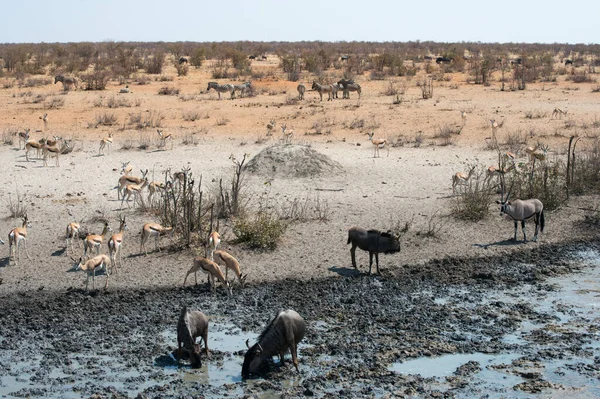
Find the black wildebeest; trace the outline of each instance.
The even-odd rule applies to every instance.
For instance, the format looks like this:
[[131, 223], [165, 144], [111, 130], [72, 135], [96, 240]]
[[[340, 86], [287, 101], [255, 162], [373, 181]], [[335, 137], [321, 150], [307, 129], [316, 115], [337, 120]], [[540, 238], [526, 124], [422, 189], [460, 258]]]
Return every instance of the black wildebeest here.
[[355, 255], [356, 247], [369, 252], [369, 274], [371, 274], [373, 259], [373, 255], [375, 255], [377, 273], [380, 274], [378, 259], [378, 254], [381, 253], [388, 254], [400, 252], [400, 247], [399, 238], [390, 232], [381, 232], [378, 230], [366, 230], [358, 227], [354, 227], [348, 230], [348, 239], [347, 244], [352, 244], [351, 253], [352, 264], [355, 269], [358, 269], [356, 264]]
[[529, 219], [533, 217], [536, 226], [533, 241], [537, 241], [538, 231], [544, 232], [545, 221], [543, 209], [543, 203], [537, 199], [519, 200], [509, 201], [510, 189], [505, 199], [502, 199], [502, 193], [500, 202], [497, 199], [496, 203], [500, 205], [500, 215], [507, 214], [514, 222], [514, 235], [513, 240], [517, 240], [518, 221], [522, 222], [521, 223], [524, 240], [527, 242], [525, 228], [525, 220]]
[[190, 62], [189, 61], [187, 57], [181, 56], [178, 61], [178, 62], [180, 65], [186, 63], [186, 64]]
[[284, 353], [289, 349], [291, 353], [293, 363], [298, 373], [297, 345], [304, 338], [306, 328], [304, 319], [296, 312], [292, 309], [279, 312], [260, 335], [257, 342], [251, 348], [247, 340], [248, 351], [246, 352], [242, 368], [242, 378], [246, 379], [252, 374], [257, 374], [261, 368], [264, 361], [278, 354], [282, 365], [284, 361]]
[[189, 310], [185, 305], [181, 311], [177, 326], [177, 333], [178, 349], [177, 356], [179, 362], [181, 359], [182, 345], [190, 354], [191, 363], [192, 367], [201, 367], [200, 345], [196, 343], [196, 338], [200, 336], [204, 342], [204, 351], [205, 355], [208, 355], [208, 345], [207, 341], [208, 337], [208, 319], [202, 312]]
[[437, 57], [436, 59], [436, 63], [439, 64], [445, 63], [449, 63], [453, 60], [451, 58], [445, 57]]

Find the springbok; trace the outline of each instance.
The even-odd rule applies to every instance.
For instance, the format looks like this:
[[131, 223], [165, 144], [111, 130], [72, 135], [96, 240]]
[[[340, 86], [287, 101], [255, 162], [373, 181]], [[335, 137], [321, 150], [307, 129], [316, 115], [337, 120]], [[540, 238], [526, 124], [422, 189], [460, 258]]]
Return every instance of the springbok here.
[[302, 84], [298, 84], [297, 89], [299, 97], [299, 100], [303, 100], [306, 89], [305, 85], [301, 83]]
[[492, 127], [492, 133], [496, 133], [498, 128], [499, 128], [499, 124], [494, 120], [496, 119], [490, 119], [491, 129]]
[[157, 132], [158, 134], [160, 139], [160, 143], [159, 148], [161, 148], [165, 149], [166, 147], [166, 141], [169, 140], [171, 144], [171, 150], [173, 150], [173, 138], [172, 134], [163, 135], [163, 131], [158, 129], [157, 128]]
[[557, 115], [561, 120], [563, 115], [565, 116], [567, 115], [567, 111], [561, 110], [563, 109], [555, 108], [554, 109], [552, 113], [552, 119], [554, 119]]
[[214, 252], [218, 247], [221, 241], [220, 235], [218, 232], [214, 231], [209, 235], [208, 244], [208, 248], [210, 252], [211, 261], [212, 259], [213, 261], [213, 254]]
[[213, 254], [215, 263], [224, 265], [226, 270], [225, 277], [228, 281], [228, 270], [231, 269], [235, 274], [242, 288], [244, 287], [247, 276], [242, 273], [241, 272], [239, 263], [235, 257], [228, 253], [222, 250], [216, 250]]
[[25, 148], [25, 144], [29, 141], [30, 135], [30, 130], [29, 128], [24, 131], [25, 132], [20, 132], [18, 133], [19, 141], [19, 149], [21, 149], [21, 143], [23, 143], [23, 148]]
[[195, 281], [196, 286], [197, 284], [197, 272], [200, 271], [208, 275], [208, 283], [212, 288], [213, 292], [216, 292], [216, 287], [215, 278], [217, 278], [222, 284], [226, 290], [228, 295], [232, 295], [232, 291], [231, 286], [223, 274], [219, 266], [213, 261], [209, 259], [202, 257], [196, 257], [193, 262], [193, 266], [189, 269], [184, 279], [183, 287], [185, 286], [187, 279], [190, 274], [194, 273]]
[[123, 175], [119, 178], [118, 183], [118, 199], [120, 200], [125, 194], [124, 192], [127, 185], [132, 184], [141, 184], [145, 179], [149, 169], [144, 170], [146, 171], [140, 170], [143, 177], [139, 177], [128, 175]]
[[145, 187], [149, 184], [147, 177], [144, 176], [141, 184], [130, 184], [126, 185], [126, 186], [121, 199], [121, 209], [123, 209], [123, 202], [127, 202], [128, 208], [131, 206], [129, 202], [130, 199], [133, 195], [133, 202], [135, 206], [136, 200], [140, 201], [142, 205], [144, 205], [143, 196], [142, 198], [141, 193]]
[[322, 101], [323, 97], [323, 93], [327, 93], [328, 95], [328, 101], [332, 100], [333, 85], [322, 85], [314, 81], [312, 85], [312, 90], [314, 90], [318, 91], [320, 97], [320, 101]]
[[235, 91], [239, 91], [240, 93], [240, 98], [243, 98], [246, 92], [248, 92], [251, 88], [251, 82], [243, 82], [245, 83], [234, 85], [233, 84], [234, 92], [234, 99], [235, 97]]
[[101, 235], [93, 234], [89, 234], [85, 237], [84, 242], [84, 253], [83, 258], [88, 259], [87, 253], [89, 249], [91, 254], [95, 248], [96, 254], [99, 255], [101, 245], [105, 237], [108, 232], [112, 231], [107, 221], [105, 221]]
[[155, 237], [155, 250], [158, 250], [158, 252], [161, 252], [159, 244], [159, 238], [162, 236], [168, 236], [172, 239], [174, 231], [173, 227], [164, 227], [157, 223], [145, 223], [142, 229], [141, 236], [140, 253], [143, 251], [147, 257], [148, 253], [145, 244], [147, 240], [151, 237]]
[[352, 91], [356, 91], [359, 96], [359, 100], [361, 97], [361, 92], [362, 92], [360, 84], [356, 83], [352, 80], [345, 79], [341, 79], [341, 80], [337, 82], [343, 92], [343, 98], [345, 99], [349, 99], [349, 92]]
[[49, 114], [45, 113], [43, 115], [38, 118], [43, 121], [44, 127], [44, 131], [47, 131], [48, 129], [48, 115]]
[[276, 121], [273, 119], [271, 119], [269, 123], [266, 125], [267, 129], [267, 136], [271, 136], [272, 134], [272, 132], [276, 125]]
[[367, 230], [357, 227], [349, 228], [348, 235], [348, 239], [347, 244], [352, 244], [351, 251], [351, 258], [353, 267], [358, 270], [355, 258], [356, 247], [369, 252], [369, 258], [370, 262], [369, 267], [369, 275], [371, 274], [373, 259], [373, 255], [375, 256], [377, 271], [378, 275], [380, 272], [378, 262], [378, 253], [390, 254], [399, 252], [400, 248], [399, 237], [389, 232], [381, 232], [378, 230]]
[[285, 144], [291, 144], [291, 142], [294, 132], [294, 130], [292, 129], [288, 131], [286, 131], [287, 128], [285, 123], [281, 127], [282, 131], [282, 135], [283, 135], [282, 139]]
[[113, 133], [109, 133], [107, 137], [101, 139], [99, 149], [99, 154], [97, 155], [103, 155], [104, 153], [104, 148], [107, 147], [108, 154], [110, 154], [110, 147], [113, 142]]
[[235, 97], [233, 85], [229, 84], [225, 84], [221, 85], [216, 82], [208, 82], [207, 93], [211, 88], [215, 90], [218, 94], [219, 101], [221, 98], [221, 93], [230, 93], [230, 99], [232, 99]]
[[109, 255], [111, 262], [111, 274], [113, 267], [117, 272], [117, 255], [121, 267], [122, 265], [122, 252], [121, 248], [123, 243], [123, 239], [124, 231], [128, 229], [124, 215], [119, 217], [120, 224], [118, 233], [112, 235], [108, 242]]
[[27, 228], [31, 226], [26, 213], [22, 216], [22, 226], [15, 228], [10, 231], [8, 235], [9, 245], [9, 265], [11, 256], [15, 265], [18, 265], [20, 258], [20, 248], [22, 244], [24, 246], [26, 255], [28, 259], [31, 259], [30, 255], [29, 255], [26, 243], [27, 235]]
[[165, 183], [159, 182], [154, 181], [148, 184], [148, 192], [149, 190], [148, 197], [148, 201], [151, 205], [154, 194], [160, 191], [164, 191], [166, 187]]
[[107, 268], [110, 264], [110, 258], [104, 254], [100, 254], [86, 261], [81, 256], [78, 262], [72, 256], [71, 258], [76, 264], [75, 270], [80, 270], [85, 271], [87, 275], [86, 282], [86, 291], [88, 291], [89, 277], [92, 276], [93, 289], [95, 290], [95, 278], [96, 272], [103, 270], [106, 276], [106, 282], [104, 287], [106, 290], [108, 285], [109, 273]]
[[31, 149], [35, 149], [38, 160], [43, 149], [43, 144], [39, 143], [38, 141], [30, 140], [25, 143], [26, 159], [29, 163], [29, 152]]
[[127, 176], [125, 175], [130, 175], [133, 169], [133, 166], [129, 163], [132, 161], [128, 161], [126, 162], [122, 162], [121, 174]]
[[462, 126], [465, 126], [467, 118], [467, 112], [465, 111], [461, 111]]
[[70, 90], [73, 86], [78, 89], [78, 84], [76, 79], [75, 78], [65, 77], [61, 75], [57, 75], [59, 76], [55, 76], [55, 79], [54, 84], [61, 82], [63, 85], [63, 90], [66, 91]]
[[501, 177], [512, 170], [516, 168], [514, 162], [513, 164], [507, 167], [503, 167], [501, 168], [497, 166], [489, 166], [486, 170], [486, 176], [484, 180], [484, 184], [485, 184], [489, 181], [495, 176], [497, 176]]
[[510, 193], [510, 189], [505, 199], [502, 199], [502, 193], [500, 202], [497, 199], [496, 203], [500, 205], [500, 216], [507, 215], [514, 221], [514, 234], [513, 241], [517, 240], [518, 223], [520, 220], [524, 239], [525, 243], [526, 241], [525, 220], [529, 219], [533, 217], [536, 226], [533, 241], [537, 241], [538, 231], [544, 232], [545, 221], [543, 209], [543, 203], [537, 199], [519, 200], [509, 201]]
[[538, 143], [535, 147], [530, 146], [526, 148], [525, 147], [525, 152], [528, 154], [530, 163], [534, 161], [536, 159], [542, 161], [546, 160], [549, 147], [548, 145], [542, 145]]
[[[373, 136], [374, 136], [374, 132], [370, 132], [372, 133], [365, 133], [367, 134], [369, 138], [368, 138], [374, 146], [374, 158], [379, 156], [379, 149], [384, 148], [388, 142], [388, 140], [379, 138], [374, 139]], [[389, 156], [389, 145], [387, 148], [387, 156]]]
[[455, 190], [457, 185], [462, 184], [466, 184], [468, 181], [472, 176], [475, 171], [476, 166], [472, 166], [467, 175], [463, 172], [459, 172], [455, 173], [452, 177], [452, 186], [453, 194], [455, 194]]
[[208, 318], [202, 312], [189, 310], [185, 305], [181, 310], [177, 326], [177, 338], [178, 346], [177, 357], [179, 362], [182, 357], [182, 345], [190, 354], [192, 367], [197, 367], [201, 366], [200, 345], [196, 343], [196, 338], [201, 336], [204, 343], [204, 354], [208, 356], [209, 352], [208, 345], [208, 329], [209, 325]]
[[44, 166], [48, 166], [47, 161], [48, 157], [54, 157], [56, 161], [55, 164], [56, 167], [59, 167], [59, 157], [62, 152], [63, 148], [62, 147], [60, 148], [56, 145], [53, 146], [45, 145], [43, 147], [43, 156]]
[[66, 229], [65, 242], [65, 252], [68, 257], [69, 253], [69, 246], [71, 249], [71, 253], [73, 253], [74, 252], [73, 247], [73, 242], [78, 236], [78, 235], [80, 228], [80, 224], [75, 222], [72, 222], [67, 225]]

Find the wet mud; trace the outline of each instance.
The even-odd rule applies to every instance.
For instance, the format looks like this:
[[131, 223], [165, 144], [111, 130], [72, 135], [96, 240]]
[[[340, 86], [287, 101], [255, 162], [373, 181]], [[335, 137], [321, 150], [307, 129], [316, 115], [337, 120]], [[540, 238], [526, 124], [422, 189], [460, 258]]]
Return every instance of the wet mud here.
[[[273, 283], [254, 283], [228, 297], [222, 289], [213, 294], [205, 284], [188, 287], [87, 292], [77, 289], [7, 294], [0, 298], [0, 397], [138, 397], [143, 398], [184, 397], [243, 397], [266, 398], [313, 396], [323, 398], [448, 397], [600, 397], [600, 242], [534, 245], [519, 253], [476, 259], [447, 258], [418, 265], [401, 265], [383, 271], [383, 276], [368, 276], [349, 269], [338, 270], [340, 277], [309, 280], [286, 280]], [[252, 342], [278, 310], [293, 308], [307, 320], [307, 335], [299, 346], [300, 374], [296, 373], [288, 353], [284, 366], [274, 361], [265, 377], [244, 381], [240, 375], [246, 339]], [[183, 304], [209, 315], [209, 354], [200, 369], [191, 369], [185, 360], [178, 364], [175, 358], [177, 317]]]

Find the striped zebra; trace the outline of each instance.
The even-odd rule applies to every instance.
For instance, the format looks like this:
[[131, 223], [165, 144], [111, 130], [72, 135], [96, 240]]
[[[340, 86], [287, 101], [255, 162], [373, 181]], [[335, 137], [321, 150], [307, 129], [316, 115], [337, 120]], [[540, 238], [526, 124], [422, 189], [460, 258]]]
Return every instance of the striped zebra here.
[[297, 90], [299, 95], [299, 100], [303, 100], [304, 99], [304, 95], [306, 88], [304, 84], [300, 84], [297, 86]]
[[211, 88], [215, 90], [218, 94], [219, 101], [221, 98], [221, 93], [230, 93], [230, 99], [232, 99], [235, 97], [234, 86], [230, 84], [219, 85], [217, 82], [208, 82], [207, 93]]
[[328, 94], [328, 101], [332, 100], [333, 85], [322, 85], [314, 81], [312, 87], [312, 89], [318, 91], [320, 96], [320, 101], [322, 101], [323, 96], [323, 92]]
[[357, 82], [356, 84], [353, 80], [342, 79], [336, 83], [341, 87], [341, 88], [343, 92], [343, 98], [350, 98], [349, 96], [349, 92], [352, 91], [356, 91], [359, 96], [359, 100], [361, 97], [361, 87]]
[[240, 97], [243, 98], [245, 93], [249, 91], [251, 88], [251, 82], [245, 82], [245, 83], [234, 85], [233, 84], [234, 90], [234, 99], [235, 97], [235, 91], [239, 91], [240, 93]]
[[78, 88], [78, 84], [76, 79], [74, 78], [65, 77], [61, 75], [55, 76], [55, 78], [54, 84], [55, 84], [60, 81], [63, 85], [63, 90], [66, 91], [73, 87]]

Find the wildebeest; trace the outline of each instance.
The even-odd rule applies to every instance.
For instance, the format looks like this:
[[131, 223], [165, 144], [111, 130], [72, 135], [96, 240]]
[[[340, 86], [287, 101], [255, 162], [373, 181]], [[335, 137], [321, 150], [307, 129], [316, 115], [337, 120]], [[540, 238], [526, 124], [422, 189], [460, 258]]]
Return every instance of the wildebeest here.
[[292, 309], [279, 312], [260, 335], [256, 343], [251, 348], [247, 340], [248, 351], [246, 352], [242, 368], [242, 378], [246, 379], [252, 374], [257, 374], [261, 368], [263, 362], [278, 354], [279, 355], [281, 364], [283, 364], [285, 352], [289, 349], [291, 353], [293, 363], [298, 373], [297, 345], [304, 338], [306, 328], [304, 319], [296, 312]]
[[356, 247], [369, 252], [369, 274], [371, 274], [373, 259], [373, 255], [375, 255], [377, 273], [380, 274], [378, 259], [378, 253], [390, 254], [400, 252], [400, 247], [399, 238], [390, 232], [381, 232], [378, 230], [367, 230], [356, 227], [351, 227], [348, 232], [348, 239], [347, 244], [352, 244], [351, 253], [352, 264], [355, 269], [358, 269], [356, 264], [355, 255]]
[[191, 363], [192, 367], [197, 367], [201, 366], [200, 347], [202, 346], [196, 343], [196, 338], [201, 336], [204, 343], [204, 354], [208, 356], [208, 319], [202, 312], [190, 310], [185, 305], [181, 310], [177, 326], [177, 333], [178, 349], [177, 356], [179, 362], [181, 359], [182, 345], [190, 354]]
[[567, 59], [565, 61], [565, 66], [569, 65], [573, 65], [573, 60]]
[[452, 61], [450, 58], [446, 57], [437, 57], [436, 59], [436, 63], [438, 64], [449, 63]]
[[180, 65], [186, 63], [186, 65], [189, 61], [187, 57], [181, 56], [178, 61], [178, 62]]
[[495, 202], [500, 205], [500, 217], [504, 214], [508, 215], [514, 222], [514, 234], [513, 241], [517, 240], [518, 221], [522, 222], [521, 223], [524, 240], [527, 242], [525, 228], [525, 220], [530, 219], [532, 216], [536, 225], [533, 241], [537, 241], [538, 231], [544, 232], [545, 221], [543, 209], [543, 204], [539, 199], [534, 199], [509, 201], [510, 191], [503, 201], [501, 195], [501, 200]]
[[250, 55], [248, 58], [248, 59], [253, 60], [257, 59], [256, 58], [256, 56], [254, 55]]

